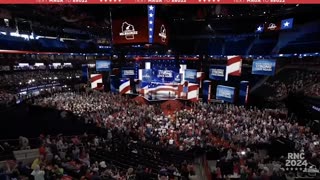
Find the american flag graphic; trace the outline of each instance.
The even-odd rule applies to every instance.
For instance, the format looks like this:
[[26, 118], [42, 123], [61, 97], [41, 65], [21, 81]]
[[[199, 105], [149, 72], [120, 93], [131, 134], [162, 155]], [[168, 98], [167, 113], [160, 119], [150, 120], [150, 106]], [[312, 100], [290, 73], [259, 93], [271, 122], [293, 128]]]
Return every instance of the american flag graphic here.
[[120, 82], [119, 90], [120, 94], [129, 94], [131, 89], [130, 83], [130, 79], [128, 78], [124, 79], [121, 79]]
[[94, 89], [99, 89], [102, 87], [98, 85], [101, 85], [103, 83], [102, 76], [103, 78], [102, 74], [91, 74], [90, 76], [91, 88]]
[[241, 76], [242, 60], [243, 59], [239, 56], [227, 56], [227, 61], [228, 61], [227, 63], [225, 79], [227, 82], [229, 74], [230, 75], [233, 76]]

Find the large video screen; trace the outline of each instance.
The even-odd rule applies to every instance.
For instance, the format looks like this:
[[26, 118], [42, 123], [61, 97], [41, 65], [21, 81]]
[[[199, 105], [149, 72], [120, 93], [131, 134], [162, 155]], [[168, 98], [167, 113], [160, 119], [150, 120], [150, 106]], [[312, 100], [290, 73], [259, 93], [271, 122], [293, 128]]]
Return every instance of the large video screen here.
[[149, 33], [150, 29], [149, 27], [148, 29], [148, 18], [146, 17], [124, 17], [126, 18], [117, 19], [113, 20], [112, 24], [113, 42], [115, 45], [120, 44], [145, 44], [149, 43], [149, 39], [152, 38], [152, 42], [156, 44], [167, 45], [169, 40], [169, 30], [168, 26], [163, 20], [159, 19], [155, 19], [153, 28], [151, 28], [152, 33]]
[[180, 82], [181, 80], [181, 76], [177, 70], [163, 69], [158, 69], [154, 68], [156, 69], [143, 69], [142, 72], [142, 78], [141, 78], [143, 82], [158, 82], [165, 83]]
[[212, 66], [209, 70], [209, 78], [213, 80], [225, 80], [226, 66]]
[[252, 66], [252, 74], [260, 75], [264, 75], [271, 76], [275, 74], [276, 64], [276, 60], [272, 59], [257, 59], [259, 60], [254, 60]]
[[110, 71], [111, 69], [111, 61], [109, 60], [96, 60], [96, 70], [97, 72]]
[[141, 17], [129, 17], [121, 19], [113, 20], [112, 25], [113, 39], [113, 43], [116, 44], [125, 44], [144, 43], [148, 43], [148, 25], [147, 27], [148, 22], [147, 18]]
[[135, 69], [133, 68], [123, 68], [121, 74], [122, 74], [122, 78], [135, 78], [136, 72], [135, 74]]
[[216, 95], [216, 99], [221, 100], [232, 103], [234, 102], [234, 97], [235, 89], [234, 87], [219, 85], [217, 87]]
[[156, 69], [158, 70], [154, 70], [156, 75], [153, 80], [156, 82], [164, 82], [162, 83], [169, 82], [173, 82], [175, 79], [177, 73], [173, 70], [165, 69]]
[[197, 81], [197, 70], [195, 69], [186, 69], [185, 72], [185, 81], [191, 82], [192, 83], [196, 83]]

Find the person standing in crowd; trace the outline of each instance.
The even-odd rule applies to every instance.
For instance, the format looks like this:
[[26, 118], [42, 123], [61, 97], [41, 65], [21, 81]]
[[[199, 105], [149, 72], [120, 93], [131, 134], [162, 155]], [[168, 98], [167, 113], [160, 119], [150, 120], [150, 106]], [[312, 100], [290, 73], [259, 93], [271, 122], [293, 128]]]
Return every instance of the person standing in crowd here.
[[34, 178], [34, 180], [45, 180], [44, 175], [45, 177], [45, 171], [41, 169], [39, 165], [36, 165], [35, 169], [33, 170], [31, 174]]

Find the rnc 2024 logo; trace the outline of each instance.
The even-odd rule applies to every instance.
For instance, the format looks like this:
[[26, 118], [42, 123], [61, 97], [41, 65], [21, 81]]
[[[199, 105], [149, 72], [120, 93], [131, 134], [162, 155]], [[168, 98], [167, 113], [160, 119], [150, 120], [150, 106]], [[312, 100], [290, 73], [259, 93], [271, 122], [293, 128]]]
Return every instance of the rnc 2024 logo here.
[[123, 31], [118, 35], [123, 36], [124, 36], [126, 40], [133, 40], [135, 35], [139, 34], [138, 33], [138, 31], [136, 31], [133, 25], [126, 22], [123, 22], [122, 25], [121, 30]]
[[312, 164], [307, 162], [307, 161], [305, 158], [305, 154], [303, 153], [288, 153], [288, 155], [285, 164], [285, 170], [288, 171], [293, 171], [306, 173], [308, 175], [312, 177], [317, 176], [317, 175], [319, 172], [315, 165]]

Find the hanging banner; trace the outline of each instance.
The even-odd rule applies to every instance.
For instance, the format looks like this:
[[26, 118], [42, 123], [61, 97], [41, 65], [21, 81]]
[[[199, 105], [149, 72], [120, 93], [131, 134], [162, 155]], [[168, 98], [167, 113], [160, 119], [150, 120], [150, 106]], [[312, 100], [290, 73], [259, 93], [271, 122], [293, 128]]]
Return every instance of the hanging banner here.
[[239, 97], [239, 101], [242, 105], [246, 105], [248, 102], [248, 98], [249, 86], [249, 82], [247, 81], [242, 81], [240, 82]]
[[203, 91], [202, 96], [203, 102], [207, 103], [210, 102], [211, 94], [211, 81], [207, 80], [206, 79], [203, 83]]
[[82, 64], [82, 82], [86, 83], [88, 80], [89, 73], [88, 72], [88, 65], [86, 64]]
[[124, 79], [120, 79], [120, 83], [119, 90], [120, 94], [129, 94], [131, 90], [130, 81], [130, 79], [128, 78], [122, 78]]
[[191, 82], [192, 83], [196, 83], [197, 81], [197, 70], [195, 69], [186, 69], [185, 72], [185, 81]]
[[91, 88], [97, 90], [102, 90], [103, 88], [103, 75], [101, 74], [91, 74], [90, 76]]
[[223, 81], [225, 80], [226, 66], [216, 65], [215, 66], [211, 66], [211, 68], [209, 70], [209, 78], [213, 80], [219, 80]]
[[216, 95], [216, 99], [226, 101], [226, 102], [233, 103], [234, 101], [235, 88], [234, 87], [219, 85], [217, 87]]
[[120, 85], [119, 79], [118, 77], [114, 75], [110, 75], [110, 91], [114, 93], [118, 93], [119, 91], [119, 83]]

